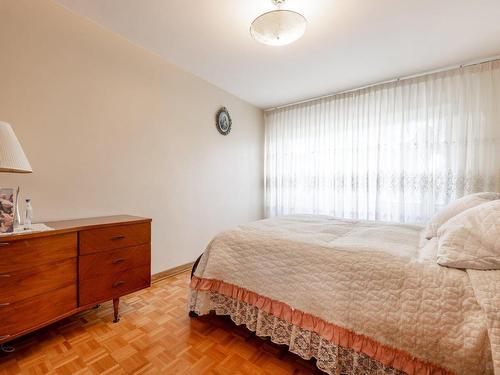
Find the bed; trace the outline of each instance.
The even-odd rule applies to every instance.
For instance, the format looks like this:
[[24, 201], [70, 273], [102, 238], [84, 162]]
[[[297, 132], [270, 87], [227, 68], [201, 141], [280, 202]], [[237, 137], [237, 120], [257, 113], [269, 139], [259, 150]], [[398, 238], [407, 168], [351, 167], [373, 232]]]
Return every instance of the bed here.
[[337, 219], [328, 216], [294, 215], [261, 220], [223, 232], [213, 239], [194, 268], [190, 286], [189, 311], [193, 314], [202, 315], [214, 311], [218, 314], [229, 315], [236, 324], [243, 324], [260, 337], [269, 337], [275, 343], [287, 345], [290, 351], [306, 359], [315, 358], [317, 367], [329, 374], [499, 374], [500, 330], [500, 271], [465, 270], [443, 267], [435, 263], [437, 241], [423, 239], [421, 226]]

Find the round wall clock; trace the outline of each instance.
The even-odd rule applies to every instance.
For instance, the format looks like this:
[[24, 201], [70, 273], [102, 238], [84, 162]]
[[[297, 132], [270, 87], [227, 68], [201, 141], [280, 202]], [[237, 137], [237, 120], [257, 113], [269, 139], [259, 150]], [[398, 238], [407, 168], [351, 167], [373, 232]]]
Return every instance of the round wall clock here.
[[216, 117], [216, 126], [219, 133], [223, 135], [227, 135], [229, 133], [231, 129], [232, 121], [228, 111], [225, 107], [223, 107], [217, 112]]

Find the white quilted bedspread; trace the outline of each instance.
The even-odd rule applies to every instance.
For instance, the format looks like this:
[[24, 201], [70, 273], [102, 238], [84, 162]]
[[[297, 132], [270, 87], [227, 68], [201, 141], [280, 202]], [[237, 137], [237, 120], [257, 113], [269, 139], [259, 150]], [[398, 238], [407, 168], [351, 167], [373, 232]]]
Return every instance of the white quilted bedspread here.
[[[422, 360], [431, 362], [457, 374], [493, 374], [492, 354], [489, 333], [495, 351], [500, 350], [499, 301], [499, 271], [474, 271], [472, 284], [468, 272], [440, 266], [431, 260], [419, 260], [419, 243], [422, 227], [375, 222], [340, 220], [329, 217], [300, 215], [268, 219], [244, 225], [217, 235], [209, 245], [196, 271], [196, 277], [221, 280], [283, 303], [359, 334], [367, 336], [383, 344], [406, 352]], [[490, 284], [497, 281], [496, 290]]]
[[467, 270], [471, 280], [477, 299], [487, 316], [487, 322], [495, 373], [496, 374], [500, 374], [500, 271], [498, 270], [485, 271], [479, 270]]

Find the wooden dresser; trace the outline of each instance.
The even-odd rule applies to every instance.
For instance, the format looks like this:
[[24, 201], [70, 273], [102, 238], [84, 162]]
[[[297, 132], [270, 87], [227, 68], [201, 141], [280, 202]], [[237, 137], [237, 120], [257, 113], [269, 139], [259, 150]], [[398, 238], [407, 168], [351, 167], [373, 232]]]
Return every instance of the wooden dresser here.
[[56, 230], [29, 234], [4, 236], [0, 237], [0, 344], [52, 323], [58, 320], [106, 301], [113, 300], [114, 312], [114, 322], [118, 321], [119, 297], [150, 286], [151, 240], [151, 219], [124, 215], [45, 223]]

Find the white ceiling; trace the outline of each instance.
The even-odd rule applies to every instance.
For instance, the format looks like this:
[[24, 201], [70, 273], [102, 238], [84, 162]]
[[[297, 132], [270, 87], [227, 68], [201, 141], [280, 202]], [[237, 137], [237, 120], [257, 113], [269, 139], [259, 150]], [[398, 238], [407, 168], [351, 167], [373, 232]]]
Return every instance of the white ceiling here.
[[55, 0], [59, 3], [157, 54], [188, 71], [259, 107], [265, 108], [397, 77], [500, 54], [500, 0], [287, 0], [284, 8], [301, 12], [309, 21], [304, 38], [288, 46], [272, 47], [259, 44], [250, 37], [249, 28], [251, 21], [260, 14], [274, 8], [270, 0]]

